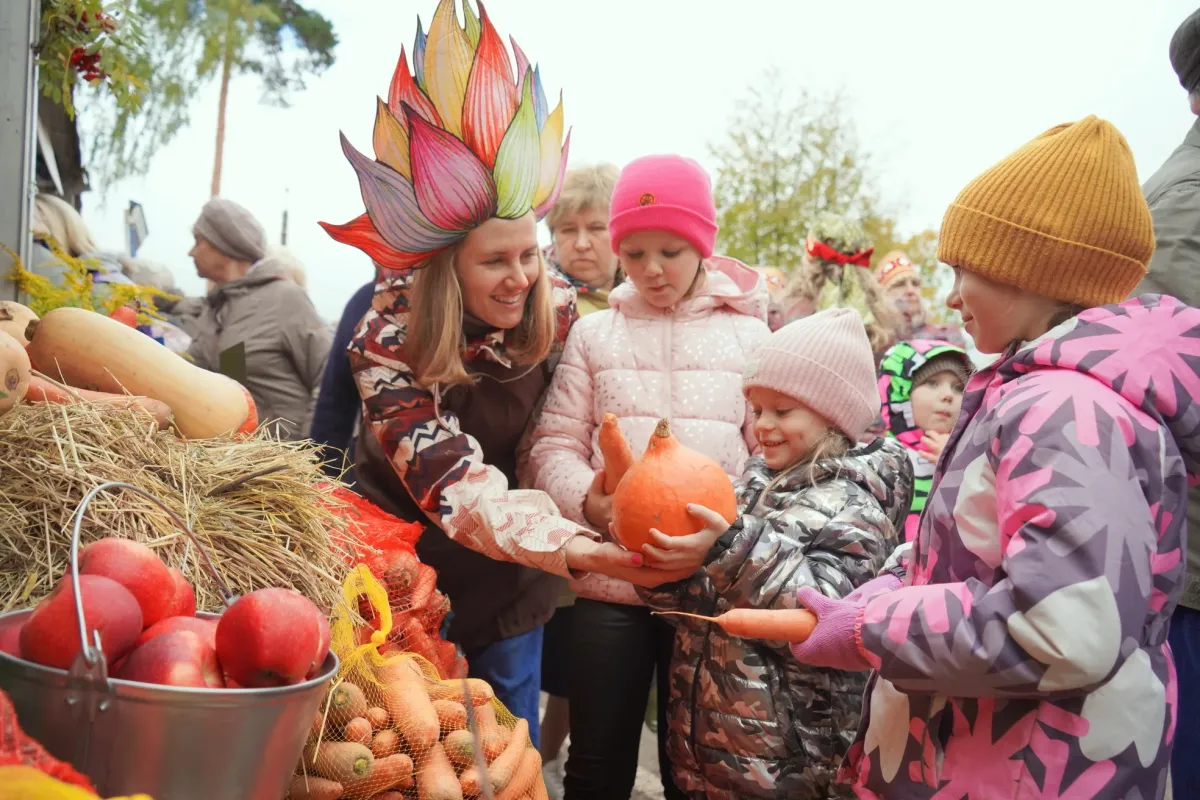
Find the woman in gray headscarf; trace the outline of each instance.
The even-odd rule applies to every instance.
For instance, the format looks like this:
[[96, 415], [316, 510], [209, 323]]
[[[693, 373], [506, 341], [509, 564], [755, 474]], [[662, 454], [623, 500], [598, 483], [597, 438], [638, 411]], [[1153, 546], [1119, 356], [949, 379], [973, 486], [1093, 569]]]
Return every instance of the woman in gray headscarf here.
[[289, 265], [268, 254], [265, 231], [249, 211], [229, 200], [217, 197], [207, 202], [193, 228], [195, 244], [190, 253], [199, 275], [212, 283], [191, 333], [195, 339], [188, 353], [199, 366], [234, 377], [245, 385], [256, 403], [260, 421], [274, 425], [282, 439], [296, 440], [308, 436], [314, 393], [319, 386], [332, 337], [329, 327], [318, 315], [304, 289], [290, 278]]

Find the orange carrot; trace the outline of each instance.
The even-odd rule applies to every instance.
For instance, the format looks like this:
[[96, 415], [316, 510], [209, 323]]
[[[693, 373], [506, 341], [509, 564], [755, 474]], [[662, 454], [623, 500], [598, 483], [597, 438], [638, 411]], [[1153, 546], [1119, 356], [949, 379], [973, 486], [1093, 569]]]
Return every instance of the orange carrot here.
[[509, 743], [488, 767], [489, 777], [495, 790], [503, 789], [509, 786], [521, 762], [522, 756], [528, 745], [528, 721], [524, 719], [519, 719], [514, 728]]
[[803, 642], [808, 638], [817, 622], [816, 616], [806, 609], [755, 609], [737, 608], [716, 617], [710, 617], [680, 612], [653, 612], [657, 615], [677, 615], [718, 623], [727, 633], [744, 638], [789, 642]]
[[372, 740], [372, 729], [369, 721], [363, 717], [356, 717], [346, 724], [344, 731], [344, 736], [345, 740], [365, 744], [369, 744]]
[[396, 754], [377, 760], [371, 773], [366, 777], [344, 781], [343, 798], [358, 798], [375, 797], [377, 793], [395, 788], [410, 788], [413, 784], [414, 763], [408, 755]]
[[171, 409], [166, 403], [143, 396], [125, 395], [67, 387], [37, 375], [31, 375], [25, 402], [41, 402], [57, 404], [69, 404], [77, 402], [105, 403], [127, 408], [138, 407], [151, 415], [160, 428], [164, 429], [170, 424], [172, 417]]
[[482, 794], [482, 783], [478, 769], [474, 766], [469, 766], [459, 775], [460, 789], [465, 797], [476, 797]]
[[619, 427], [617, 417], [611, 413], [604, 413], [598, 439], [605, 470], [605, 494], [612, 494], [623, 476], [633, 463], [634, 459], [630, 448]]
[[419, 610], [425, 608], [436, 589], [437, 571], [426, 565], [421, 565], [414, 581], [409, 603], [408, 610]]
[[462, 787], [450, 761], [440, 743], [436, 743], [429, 751], [429, 757], [417, 778], [418, 796], [419, 800], [463, 800]]
[[342, 783], [310, 775], [300, 775], [293, 778], [289, 786], [288, 796], [289, 800], [336, 800], [342, 796], [343, 788]]
[[534, 747], [526, 748], [514, 775], [506, 787], [497, 794], [495, 800], [518, 800], [533, 788], [536, 782], [541, 780], [541, 771], [542, 763], [540, 755]]
[[394, 729], [384, 729], [375, 733], [370, 745], [372, 752], [376, 759], [380, 759], [385, 758], [396, 753], [399, 748], [399, 735]]
[[489, 763], [500, 755], [505, 748], [507, 742], [502, 733], [507, 730], [498, 724], [493, 705], [488, 704], [475, 709], [476, 713], [478, 733], [484, 750], [485, 757]]
[[549, 797], [546, 785], [544, 779], [536, 779], [531, 790], [527, 796], [532, 800], [549, 800]]
[[462, 768], [472, 766], [475, 761], [475, 741], [470, 731], [464, 730], [456, 730], [447, 734], [442, 743], [447, 755], [453, 763]]
[[488, 683], [480, 679], [468, 678], [464, 689], [463, 680], [450, 680], [442, 681], [429, 687], [429, 692], [432, 699], [445, 699], [465, 704], [466, 700], [464, 696], [469, 691], [471, 704], [478, 708], [490, 705], [495, 696], [494, 692]]
[[410, 668], [408, 675], [400, 674], [395, 681], [389, 683], [384, 691], [385, 705], [390, 715], [414, 754], [424, 753], [439, 740], [441, 731], [436, 712], [427, 693], [424, 678]]
[[465, 728], [467, 724], [466, 708], [463, 704], [450, 700], [435, 700], [433, 704], [443, 731], [452, 731]]
[[367, 708], [366, 717], [369, 721], [373, 729], [380, 730], [387, 727], [390, 721], [390, 717], [388, 713], [385, 709], [378, 707]]

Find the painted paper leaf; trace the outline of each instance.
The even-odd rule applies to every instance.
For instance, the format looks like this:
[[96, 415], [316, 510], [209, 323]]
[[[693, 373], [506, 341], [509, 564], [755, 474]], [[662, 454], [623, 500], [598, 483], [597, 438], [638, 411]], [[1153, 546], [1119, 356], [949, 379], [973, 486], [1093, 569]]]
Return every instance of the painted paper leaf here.
[[[481, 21], [472, 10], [470, 5], [469, 0], [463, 0], [464, 20], [464, 30], [466, 34], [468, 42], [473, 50], [477, 50], [481, 37]], [[480, 3], [480, 16], [484, 15], [482, 3]]]
[[[539, 65], [534, 68], [534, 92], [535, 118], [540, 132], [543, 128], [549, 112], [547, 100], [541, 79]], [[560, 105], [561, 103], [561, 91], [560, 93]], [[561, 134], [561, 123], [560, 125], [560, 136]]]
[[376, 158], [411, 181], [411, 172], [409, 164], [409, 151], [407, 129], [392, 113], [382, 98], [377, 98], [377, 112], [373, 134], [373, 145]]
[[568, 130], [562, 150], [557, 177], [552, 193], [534, 209], [536, 218], [540, 220], [552, 209], [560, 194], [565, 177], [567, 166], [571, 132]]
[[560, 92], [559, 103], [545, 121], [540, 133], [539, 177], [536, 191], [532, 202], [534, 206], [541, 206], [551, 194], [557, 184], [560, 165], [560, 155], [562, 148], [563, 124], [563, 106]]
[[401, 271], [409, 269], [427, 259], [433, 253], [401, 253], [388, 245], [372, 224], [369, 216], [365, 213], [343, 225], [336, 225], [324, 222], [318, 224], [336, 241], [358, 248], [369, 256], [375, 264], [385, 269]]
[[[439, 250], [461, 238], [462, 233], [438, 228], [422, 214], [412, 184], [396, 171], [361, 154], [349, 143], [345, 135], [341, 134], [342, 149], [358, 176], [364, 205], [377, 232], [389, 246], [403, 253], [422, 253]], [[412, 113], [410, 119], [419, 117]]]
[[498, 151], [494, 171], [498, 202], [497, 215], [502, 218], [516, 219], [531, 210], [540, 175], [539, 164], [540, 144], [532, 98], [532, 71], [526, 70], [522, 84], [521, 101]]
[[426, 36], [419, 17], [418, 18], [418, 25], [414, 45], [414, 51], [413, 64], [415, 75], [416, 83], [423, 91], [425, 90], [424, 71], [424, 62], [425, 54]]
[[482, 31], [470, 76], [463, 111], [463, 140], [489, 169], [494, 167], [498, 149], [518, 105], [514, 80], [509, 59], [502, 40], [489, 19], [485, 7], [480, 3], [480, 10]]
[[394, 72], [389, 89], [388, 104], [394, 116], [400, 118], [402, 105], [408, 105], [429, 122], [436, 125], [441, 125], [441, 118], [431, 102], [417, 85], [408, 69], [404, 48], [402, 46], [400, 57]]
[[528, 59], [517, 43], [514, 37], [510, 36], [510, 41], [516, 61], [516, 76], [524, 76], [530, 67], [530, 63]]
[[456, 137], [461, 137], [462, 111], [466, 88], [474, 53], [465, 33], [458, 25], [454, 0], [440, 0], [434, 15], [427, 38], [424, 62], [424, 82], [429, 97], [441, 118], [443, 127]]
[[497, 189], [491, 173], [465, 144], [447, 131], [430, 125], [415, 115], [409, 115], [409, 137], [410, 157], [416, 199], [422, 212], [434, 224], [445, 230], [467, 231], [490, 218], [496, 211]]

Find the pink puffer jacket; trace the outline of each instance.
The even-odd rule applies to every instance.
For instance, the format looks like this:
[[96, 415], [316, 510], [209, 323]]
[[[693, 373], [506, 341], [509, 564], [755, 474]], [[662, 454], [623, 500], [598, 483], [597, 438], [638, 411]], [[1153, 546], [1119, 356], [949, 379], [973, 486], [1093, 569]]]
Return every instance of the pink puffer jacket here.
[[[530, 458], [536, 487], [550, 495], [564, 517], [586, 525], [582, 507], [594, 473], [603, 466], [598, 444], [599, 424], [606, 412], [615, 414], [636, 458], [640, 455], [660, 418], [670, 419], [675, 436], [685, 445], [717, 460], [731, 477], [737, 480], [752, 449], [757, 449], [751, 430], [752, 421], [742, 391], [742, 375], [748, 356], [770, 335], [766, 322], [768, 295], [763, 275], [732, 258], [714, 257], [705, 261], [707, 280], [691, 297], [671, 310], [657, 309], [646, 302], [629, 280], [610, 293], [610, 309], [582, 317], [572, 328], [536, 427]], [[586, 598], [641, 605], [630, 584], [593, 575], [572, 584], [572, 589]]]

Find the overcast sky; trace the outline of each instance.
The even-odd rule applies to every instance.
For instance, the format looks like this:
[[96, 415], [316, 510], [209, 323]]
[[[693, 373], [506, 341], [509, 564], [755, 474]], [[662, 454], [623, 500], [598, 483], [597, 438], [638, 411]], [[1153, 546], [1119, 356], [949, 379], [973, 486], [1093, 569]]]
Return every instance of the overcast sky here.
[[[884, 196], [907, 233], [938, 225], [945, 206], [971, 177], [1051, 125], [1095, 113], [1114, 122], [1129, 139], [1143, 180], [1150, 175], [1182, 139], [1194, 119], [1166, 56], [1171, 33], [1197, 4], [1176, 0], [1018, 0], [992, 4], [943, 0], [807, 2], [792, 0], [603, 0], [491, 0], [487, 9], [502, 37], [512, 34], [533, 61], [540, 63], [548, 97], [563, 89], [566, 123], [572, 127], [571, 162], [625, 162], [651, 152], [676, 152], [713, 166], [708, 147], [721, 139], [747, 88], [774, 66], [784, 81], [817, 92], [844, 90], [863, 145], [872, 154]], [[370, 153], [376, 95], [385, 95], [401, 45], [410, 52], [419, 13], [427, 27], [437, 0], [317, 0], [310, 3], [331, 18], [340, 39], [335, 65], [283, 110], [262, 106], [255, 77], [239, 77], [231, 84], [222, 194], [252, 209], [278, 244], [283, 210], [289, 210], [288, 245], [307, 266], [314, 304], [327, 319], [336, 320], [350, 294], [373, 276], [368, 257], [327, 237], [316, 221], [344, 222], [363, 212], [355, 175], [338, 148], [339, 129], [363, 152]], [[150, 235], [139, 255], [169, 265], [183, 289], [196, 294], [204, 290], [188, 256], [192, 223], [209, 194], [215, 134], [217, 88], [212, 85], [198, 97], [191, 126], [158, 154], [148, 176], [84, 195], [84, 216], [102, 247], [123, 247], [122, 212], [130, 199], [144, 204]]]

